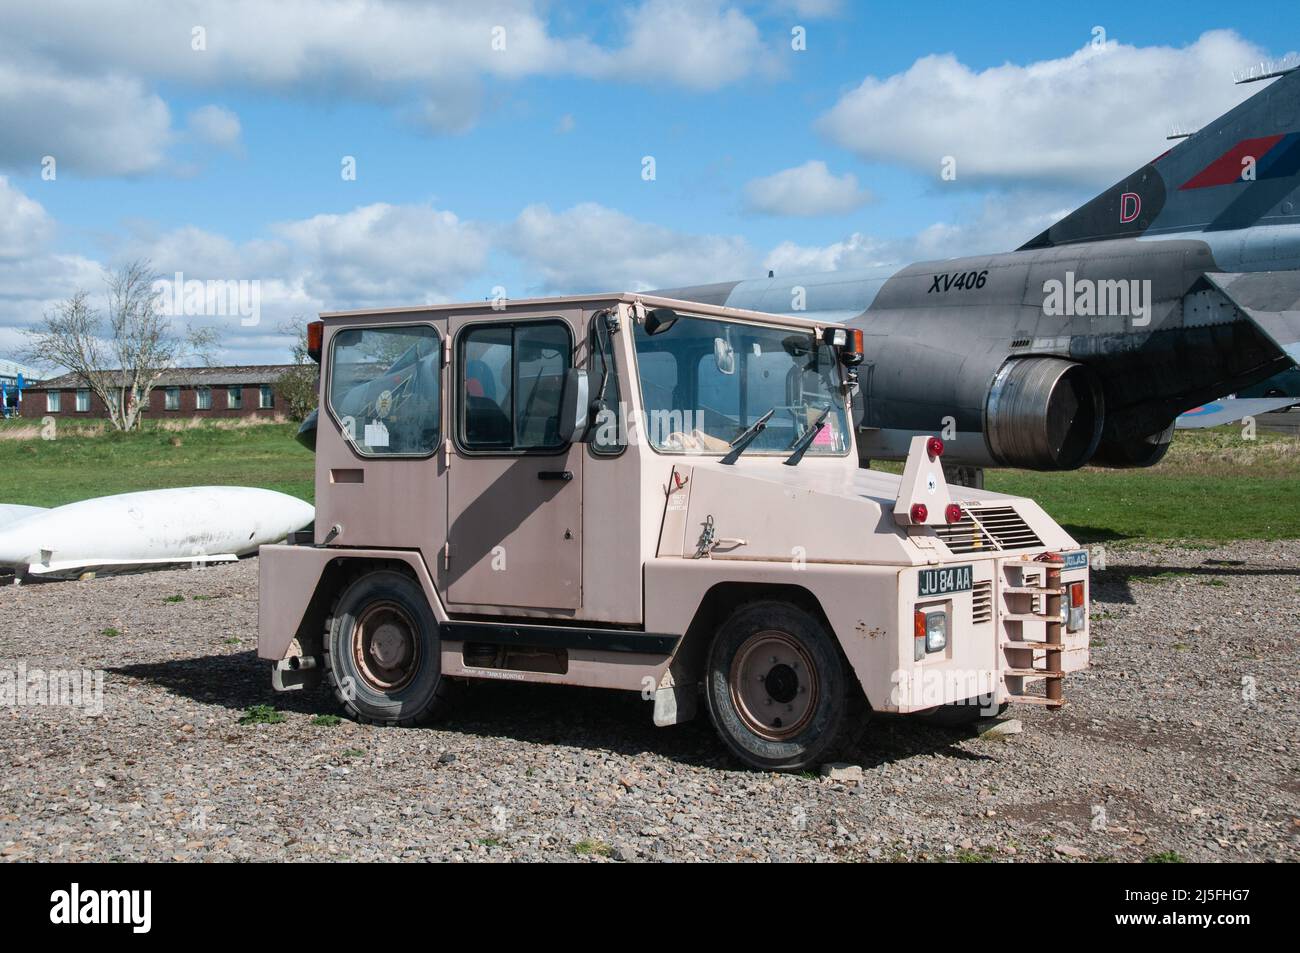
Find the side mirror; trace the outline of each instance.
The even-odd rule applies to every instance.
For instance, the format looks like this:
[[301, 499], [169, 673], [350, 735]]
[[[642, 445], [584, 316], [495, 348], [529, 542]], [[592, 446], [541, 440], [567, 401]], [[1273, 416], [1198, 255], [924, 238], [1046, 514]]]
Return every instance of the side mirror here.
[[588, 371], [584, 369], [571, 368], [566, 371], [560, 405], [559, 436], [567, 443], [586, 443], [590, 436], [590, 387]]
[[670, 308], [663, 307], [650, 310], [647, 314], [644, 323], [644, 330], [647, 335], [652, 336], [667, 331], [679, 319], [677, 313]]

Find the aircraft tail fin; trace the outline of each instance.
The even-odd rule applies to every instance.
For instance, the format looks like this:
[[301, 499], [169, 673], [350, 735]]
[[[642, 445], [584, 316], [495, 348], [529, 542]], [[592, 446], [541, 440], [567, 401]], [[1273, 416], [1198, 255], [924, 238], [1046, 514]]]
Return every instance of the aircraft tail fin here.
[[1300, 67], [1292, 67], [1263, 89], [1026, 243], [1021, 250], [1052, 247], [1059, 245], [1200, 231], [1225, 231], [1266, 224], [1300, 223]]

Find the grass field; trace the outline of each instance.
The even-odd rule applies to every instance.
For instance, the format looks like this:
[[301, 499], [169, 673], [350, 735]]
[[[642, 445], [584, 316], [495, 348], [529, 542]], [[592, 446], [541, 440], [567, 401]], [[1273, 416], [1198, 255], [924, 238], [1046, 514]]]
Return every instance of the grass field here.
[[[1244, 441], [1235, 427], [1178, 434], [1169, 455], [1155, 468], [1128, 471], [1087, 469], [1072, 473], [1038, 473], [1014, 470], [988, 472], [988, 489], [1032, 497], [1083, 542], [1131, 539], [1208, 540], [1300, 538], [1300, 440], [1261, 431], [1255, 441]], [[292, 439], [297, 427], [291, 424], [173, 426], [124, 435], [105, 431], [102, 427], [62, 427], [56, 440], [42, 440], [30, 423], [0, 423], [0, 502], [52, 506], [86, 498], [144, 489], [207, 484], [260, 486], [313, 500], [313, 456]]]
[[259, 424], [220, 428], [210, 425], [181, 429], [147, 429], [138, 433], [122, 434], [95, 428], [61, 427], [57, 440], [45, 440], [28, 434], [32, 426], [7, 422], [0, 427], [0, 502], [45, 506], [55, 506], [87, 498], [139, 490], [198, 485], [244, 485], [277, 490], [312, 501], [314, 456], [293, 439], [297, 424]]
[[1244, 440], [1237, 426], [1178, 433], [1166, 458], [1153, 468], [1129, 470], [1084, 469], [1069, 473], [1043, 473], [1020, 470], [987, 471], [987, 489], [1033, 498], [1081, 542], [1111, 542], [1131, 538], [1222, 541], [1237, 539], [1300, 539], [1300, 442], [1294, 437], [1260, 431], [1255, 440]]

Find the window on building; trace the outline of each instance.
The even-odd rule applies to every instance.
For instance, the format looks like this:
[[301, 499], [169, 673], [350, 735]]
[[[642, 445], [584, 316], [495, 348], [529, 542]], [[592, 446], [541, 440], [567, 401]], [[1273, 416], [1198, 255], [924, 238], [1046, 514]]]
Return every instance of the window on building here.
[[271, 409], [274, 405], [274, 399], [273, 390], [270, 385], [261, 385], [259, 391], [259, 408], [264, 409]]
[[57, 391], [47, 391], [46, 396], [47, 412], [52, 413], [57, 413], [61, 411], [61, 392]]
[[180, 409], [180, 387], [170, 386], [164, 389], [164, 410], [171, 411], [176, 411]]
[[80, 389], [76, 390], [75, 405], [76, 412], [83, 413], [89, 412], [90, 408], [90, 393], [89, 389]]
[[242, 409], [243, 403], [243, 388], [240, 386], [231, 386], [227, 388], [227, 401], [228, 409]]
[[201, 386], [196, 389], [196, 410], [210, 410], [212, 406], [212, 395], [211, 388], [207, 386]]

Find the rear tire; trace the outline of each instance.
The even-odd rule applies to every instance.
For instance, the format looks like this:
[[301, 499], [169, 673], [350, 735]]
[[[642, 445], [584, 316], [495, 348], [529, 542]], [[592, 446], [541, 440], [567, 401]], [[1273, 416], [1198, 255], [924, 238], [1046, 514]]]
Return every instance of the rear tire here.
[[441, 675], [438, 625], [423, 591], [413, 578], [394, 570], [374, 570], [357, 577], [342, 591], [327, 622], [323, 650], [325, 669], [336, 696], [347, 712], [362, 722], [408, 726], [431, 720], [446, 708], [449, 681]]
[[706, 675], [706, 700], [716, 732], [733, 754], [747, 765], [761, 770], [801, 771], [832, 760], [852, 747], [865, 727], [867, 706], [858, 683], [838, 645], [818, 619], [788, 603], [769, 601], [748, 604], [738, 608], [716, 634], [710, 650]]

